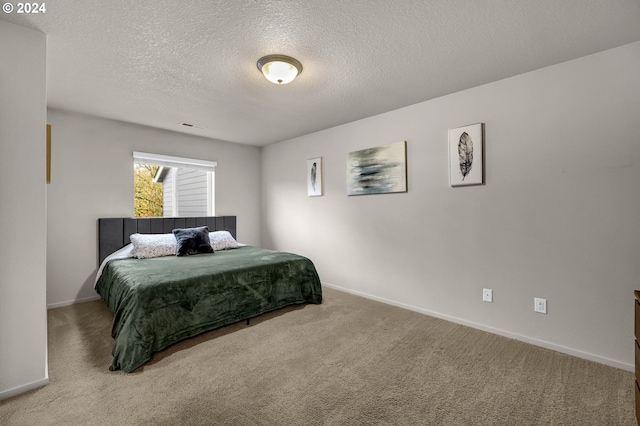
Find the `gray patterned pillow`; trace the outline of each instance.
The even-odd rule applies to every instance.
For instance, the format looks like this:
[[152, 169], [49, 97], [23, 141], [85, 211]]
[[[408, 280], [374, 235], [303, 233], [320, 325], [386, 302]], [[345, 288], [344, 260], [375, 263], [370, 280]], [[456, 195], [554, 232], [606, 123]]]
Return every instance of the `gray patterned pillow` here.
[[212, 248], [216, 251], [224, 250], [229, 249], [234, 249], [240, 247], [240, 245], [233, 237], [228, 231], [215, 231], [209, 233], [209, 236]]
[[134, 248], [133, 255], [139, 259], [166, 256], [171, 256], [176, 255], [177, 247], [176, 239], [173, 234], [137, 234], [131, 234], [130, 239]]

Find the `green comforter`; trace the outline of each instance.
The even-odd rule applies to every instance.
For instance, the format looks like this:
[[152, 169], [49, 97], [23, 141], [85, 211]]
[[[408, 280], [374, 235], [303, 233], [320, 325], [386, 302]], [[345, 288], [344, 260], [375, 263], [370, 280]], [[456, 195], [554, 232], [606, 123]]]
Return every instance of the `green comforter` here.
[[112, 335], [115, 340], [112, 352], [113, 358], [110, 370], [121, 369], [129, 373], [151, 358], [151, 354], [188, 337], [293, 304], [310, 303], [322, 303], [322, 291], [320, 281], [313, 263], [307, 258], [293, 254], [273, 251], [250, 246], [235, 249], [183, 257], [171, 256], [147, 259], [121, 259], [109, 261], [96, 284], [96, 290], [106, 302], [114, 315]]

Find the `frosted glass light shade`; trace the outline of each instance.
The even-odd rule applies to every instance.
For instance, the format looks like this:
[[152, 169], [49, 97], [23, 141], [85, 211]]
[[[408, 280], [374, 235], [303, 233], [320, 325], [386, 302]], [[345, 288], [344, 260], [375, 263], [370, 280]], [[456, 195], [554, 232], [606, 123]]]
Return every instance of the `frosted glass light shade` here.
[[282, 55], [268, 55], [259, 59], [257, 63], [258, 68], [271, 83], [278, 84], [287, 84], [294, 80], [302, 71], [302, 64], [294, 58]]

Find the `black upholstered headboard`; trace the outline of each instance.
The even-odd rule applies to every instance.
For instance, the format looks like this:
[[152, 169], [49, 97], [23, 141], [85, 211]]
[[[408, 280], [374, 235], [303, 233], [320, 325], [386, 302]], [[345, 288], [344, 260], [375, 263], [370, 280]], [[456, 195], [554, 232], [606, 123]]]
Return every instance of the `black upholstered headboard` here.
[[210, 231], [216, 231], [225, 230], [230, 232], [235, 239], [236, 237], [236, 216], [219, 216], [217, 217], [194, 217], [148, 218], [102, 218], [98, 219], [98, 243], [99, 259], [98, 266], [110, 254], [123, 247], [130, 242], [129, 236], [134, 233], [149, 234], [154, 234], [171, 233], [174, 228], [187, 228], [201, 226], [208, 226]]

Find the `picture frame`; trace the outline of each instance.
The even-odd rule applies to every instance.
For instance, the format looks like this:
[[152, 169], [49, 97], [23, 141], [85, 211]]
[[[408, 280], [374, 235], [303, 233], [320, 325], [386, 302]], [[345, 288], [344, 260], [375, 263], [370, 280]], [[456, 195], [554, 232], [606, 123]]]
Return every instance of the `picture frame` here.
[[478, 123], [452, 129], [449, 129], [448, 134], [449, 158], [449, 182], [451, 187], [478, 185], [484, 184], [484, 123]]
[[307, 162], [307, 195], [311, 197], [321, 196], [323, 195], [322, 170], [322, 157], [316, 157], [318, 158], [308, 159]]
[[46, 128], [46, 170], [45, 168], [46, 176], [46, 182], [48, 185], [51, 181], [51, 125], [47, 123]]
[[347, 196], [374, 194], [407, 192], [407, 169], [406, 140], [394, 143], [348, 153], [347, 166]]

